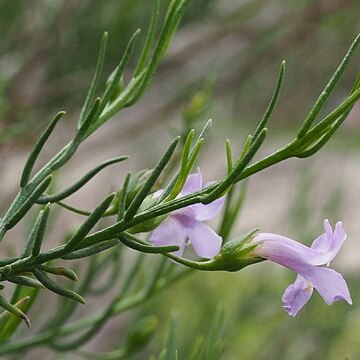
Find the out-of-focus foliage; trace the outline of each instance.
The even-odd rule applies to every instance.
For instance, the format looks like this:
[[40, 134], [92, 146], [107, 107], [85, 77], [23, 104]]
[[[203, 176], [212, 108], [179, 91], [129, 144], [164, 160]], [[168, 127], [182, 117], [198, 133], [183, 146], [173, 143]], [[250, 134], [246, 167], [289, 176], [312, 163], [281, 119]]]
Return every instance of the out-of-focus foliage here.
[[[173, 50], [159, 70], [167, 79], [158, 90], [166, 90], [162, 100], [160, 112], [165, 118], [176, 111], [188, 95], [188, 90], [192, 90], [211, 73], [215, 76], [214, 93], [216, 97], [232, 100], [234, 113], [241, 113], [243, 121], [252, 120], [260, 115], [267, 98], [273, 72], [284, 57], [288, 60], [289, 76], [286, 81], [287, 90], [277, 115], [279, 122], [288, 125], [301, 120], [293, 117], [310, 105], [346, 48], [359, 30], [357, 15], [360, 11], [360, 3], [353, 0], [344, 0], [333, 2], [308, 0], [293, 2], [276, 0], [266, 1], [224, 0], [204, 0], [192, 2]], [[133, 0], [84, 1], [66, 0], [49, 1], [3, 0], [0, 4], [0, 26], [2, 37], [0, 48], [0, 80], [2, 127], [6, 127], [9, 135], [23, 132], [24, 124], [36, 124], [36, 128], [48, 111], [56, 111], [65, 104], [69, 110], [78, 108], [85, 95], [86, 88], [91, 78], [100, 34], [107, 30], [111, 34], [105, 66], [109, 70], [124, 49], [127, 39], [136, 28], [146, 29], [151, 8], [151, 1]], [[340, 85], [339, 94], [351, 85], [350, 70]], [[166, 2], [161, 1], [162, 9]]]

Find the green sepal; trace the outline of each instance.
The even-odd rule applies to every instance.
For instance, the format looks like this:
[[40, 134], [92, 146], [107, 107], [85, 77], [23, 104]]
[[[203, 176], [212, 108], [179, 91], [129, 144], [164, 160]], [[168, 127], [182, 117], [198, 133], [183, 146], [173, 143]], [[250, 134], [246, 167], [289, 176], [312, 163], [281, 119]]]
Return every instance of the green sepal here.
[[212, 266], [214, 269], [221, 270], [229, 271], [231, 272], [238, 271], [247, 266], [264, 260], [264, 259], [256, 257], [249, 256], [253, 249], [258, 245], [251, 244], [247, 244], [252, 238], [254, 234], [259, 230], [255, 229], [244, 234], [239, 237], [229, 241], [223, 246], [219, 254], [214, 258], [212, 262]]

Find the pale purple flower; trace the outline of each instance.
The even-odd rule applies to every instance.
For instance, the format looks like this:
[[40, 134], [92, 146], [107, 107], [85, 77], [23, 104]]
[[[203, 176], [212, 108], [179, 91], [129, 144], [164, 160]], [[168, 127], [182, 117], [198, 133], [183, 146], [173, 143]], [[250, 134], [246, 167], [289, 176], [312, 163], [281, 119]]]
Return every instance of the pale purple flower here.
[[[194, 204], [172, 212], [167, 219], [154, 230], [150, 237], [150, 242], [157, 246], [178, 245], [180, 249], [173, 254], [182, 256], [186, 245], [191, 244], [196, 254], [202, 258], [210, 259], [217, 255], [221, 248], [222, 242], [222, 238], [207, 225], [202, 222], [215, 217], [220, 211], [226, 197], [222, 197], [209, 204]], [[178, 198], [200, 191], [203, 187], [203, 182], [200, 170], [198, 168], [198, 173], [189, 175]]]
[[336, 256], [347, 237], [341, 222], [337, 222], [334, 233], [328, 220], [324, 220], [325, 233], [316, 238], [310, 248], [298, 242], [279, 235], [268, 233], [261, 233], [257, 235], [251, 240], [250, 244], [258, 244], [252, 252], [253, 255], [270, 260], [286, 267], [298, 273], [296, 280], [285, 291], [282, 298], [283, 307], [291, 316], [295, 316], [311, 297], [314, 288], [318, 291], [328, 305], [339, 300], [344, 300], [352, 305], [352, 300], [346, 283], [341, 274], [323, 265], [329, 266], [331, 260]]

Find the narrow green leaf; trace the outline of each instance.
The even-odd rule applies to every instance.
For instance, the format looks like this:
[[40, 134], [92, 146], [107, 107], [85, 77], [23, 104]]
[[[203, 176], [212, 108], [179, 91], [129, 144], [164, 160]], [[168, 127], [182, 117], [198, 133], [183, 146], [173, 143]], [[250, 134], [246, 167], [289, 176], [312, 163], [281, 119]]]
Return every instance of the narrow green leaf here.
[[124, 181], [124, 183], [122, 188], [120, 191], [118, 205], [117, 222], [121, 221], [124, 217], [126, 206], [126, 205], [128, 190], [131, 178], [131, 173], [128, 173]]
[[91, 212], [86, 210], [80, 209], [70, 205], [64, 202], [58, 201], [56, 204], [70, 211], [80, 215], [86, 216], [90, 216]]
[[15, 257], [9, 257], [5, 259], [0, 259], [0, 267], [1, 267], [11, 264], [13, 262], [14, 262], [19, 259], [17, 256], [13, 256]]
[[177, 181], [173, 188], [173, 189], [170, 196], [169, 195], [169, 199], [173, 199], [174, 198], [181, 192], [182, 188], [183, 187], [188, 176], [188, 164], [189, 156], [193, 139], [194, 139], [195, 134], [195, 130], [193, 128], [189, 133], [186, 139], [183, 149], [182, 159], [179, 174], [177, 177]]
[[135, 215], [145, 198], [149, 193], [158, 178], [163, 170], [170, 160], [177, 145], [179, 141], [180, 137], [178, 137], [173, 140], [164, 154], [141, 189], [135, 197], [129, 206], [124, 216], [125, 221], [131, 220]]
[[286, 64], [284, 60], [281, 64], [278, 78], [274, 93], [269, 104], [263, 117], [256, 129], [254, 133], [252, 138], [252, 142], [254, 142], [257, 137], [258, 137], [260, 133], [265, 127], [275, 107], [279, 97], [281, 90], [284, 78], [285, 70], [285, 66]]
[[190, 155], [186, 170], [187, 172], [187, 174], [189, 174], [193, 167], [199, 155], [204, 143], [204, 139], [203, 138], [196, 142], [196, 143], [191, 154]]
[[[78, 130], [76, 135], [73, 141], [72, 140], [72, 144], [71, 148], [77, 149], [77, 148], [81, 142], [85, 139], [87, 131], [96, 120], [100, 112], [101, 105], [102, 101], [100, 97], [97, 97], [94, 102], [92, 107], [88, 114], [84, 120], [81, 126]], [[69, 153], [75, 152], [70, 150], [69, 149]]]
[[339, 118], [330, 128], [313, 146], [308, 149], [307, 149], [296, 155], [295, 156], [299, 158], [306, 158], [311, 156], [320, 150], [329, 140], [346, 118], [348, 115], [349, 111], [348, 111]]
[[92, 126], [88, 133], [87, 137], [88, 136], [117, 113], [125, 107], [129, 105], [129, 99], [132, 99], [136, 93], [143, 82], [146, 74], [145, 70], [138, 75], [130, 80], [130, 81], [124, 89], [111, 104], [108, 104], [100, 116], [98, 120], [94, 126]]
[[252, 143], [253, 143], [252, 139], [253, 139], [252, 135], [248, 135], [247, 140], [246, 138], [245, 144], [241, 153], [238, 159], [236, 160], [235, 165], [236, 167], [239, 163], [248, 152]]
[[47, 205], [46, 205], [40, 216], [39, 214], [40, 220], [37, 229], [36, 234], [35, 234], [33, 239], [32, 256], [37, 256], [40, 252], [41, 247], [45, 232], [47, 223], [49, 216], [50, 212], [50, 208], [49, 204]]
[[202, 139], [206, 139], [209, 134], [210, 131], [212, 126], [212, 119], [209, 119], [206, 123], [201, 132], [197, 140], [198, 141], [200, 141]]
[[70, 299], [78, 302], [82, 304], [86, 304], [86, 302], [83, 297], [73, 291], [72, 291], [61, 286], [49, 278], [43, 271], [36, 269], [34, 269], [34, 274], [37, 279], [49, 290], [59, 295]]
[[[31, 325], [29, 318], [27, 316], [17, 305], [19, 306], [25, 302], [29, 300], [29, 298], [24, 298], [20, 300], [17, 304], [13, 305], [8, 302], [0, 295], [0, 307], [1, 307], [10, 313], [22, 319], [30, 329]], [[0, 324], [5, 320], [1, 318], [7, 316], [4, 313], [0, 315]], [[6, 317], [5, 321], [7, 321]]]
[[301, 140], [304, 142], [306, 142], [308, 138], [313, 138], [320, 134], [336, 121], [341, 116], [345, 113], [350, 111], [354, 104], [359, 100], [360, 96], [360, 87], [352, 93], [334, 110], [321, 121], [317, 124], [309, 131], [306, 134]]
[[92, 104], [94, 100], [101, 76], [103, 68], [106, 51], [108, 37], [108, 33], [106, 31], [102, 37], [99, 53], [95, 69], [94, 75], [83, 106], [79, 117], [78, 124], [78, 130], [83, 124], [83, 122], [90, 108], [90, 104]]
[[6, 224], [6, 229], [10, 229], [16, 225], [25, 215], [30, 209], [33, 205], [44, 192], [46, 189], [50, 184], [52, 180], [52, 176], [50, 175], [44, 179], [34, 190], [26, 199], [18, 210], [10, 216], [8, 221]]
[[36, 280], [26, 276], [19, 275], [17, 276], [12, 276], [7, 279], [8, 281], [19, 285], [36, 288], [42, 288], [44, 287], [41, 283]]
[[78, 278], [75, 272], [71, 269], [64, 267], [58, 267], [54, 268], [43, 265], [39, 265], [38, 268], [39, 269], [45, 272], [53, 274], [59, 276], [63, 276], [73, 281], [77, 281], [79, 279]]
[[24, 167], [21, 178], [20, 186], [23, 187], [28, 183], [32, 170], [37, 159], [43, 147], [60, 119], [66, 112], [62, 111], [57, 113], [38, 140], [30, 154]]
[[159, 0], [154, 0], [153, 3], [153, 7], [151, 16], [150, 25], [148, 30], [146, 39], [137, 65], [135, 70], [134, 71], [134, 77], [136, 77], [140, 72], [144, 70], [145, 67], [149, 57], [151, 49], [152, 48], [156, 32], [157, 25], [159, 14]]
[[[31, 307], [34, 303], [36, 299], [39, 292], [40, 288], [29, 287], [25, 286], [17, 285], [12, 298], [11, 303], [15, 306], [19, 308], [23, 313], [28, 313]], [[22, 322], [22, 319], [8, 312], [3, 313], [5, 314], [0, 315], [0, 338], [3, 342], [11, 338]], [[15, 294], [18, 297], [14, 297]]]
[[183, 150], [182, 161], [181, 163], [180, 176], [182, 176], [186, 174], [187, 165], [189, 158], [191, 147], [195, 134], [195, 130], [193, 128], [188, 134], [187, 138], [186, 138]]
[[316, 117], [340, 78], [343, 72], [346, 68], [352, 56], [355, 52], [360, 42], [360, 33], [355, 39], [338, 67], [328, 83], [310, 111], [298, 133], [297, 138], [301, 138], [304, 137], [311, 126]]
[[169, 4], [168, 10], [168, 14], [165, 19], [165, 22], [160, 33], [159, 39], [156, 46], [150, 62], [148, 66], [146, 67], [144, 76], [134, 95], [126, 105], [126, 106], [130, 106], [136, 102], [141, 96], [148, 85], [155, 72], [156, 68], [166, 52], [170, 43], [174, 36], [175, 32], [184, 13], [186, 8], [189, 4], [190, 0], [180, 0], [179, 2], [176, 1]]
[[115, 194], [111, 194], [97, 207], [93, 211], [83, 224], [80, 227], [76, 233], [66, 242], [65, 246], [65, 250], [69, 252], [76, 249], [84, 238], [91, 230], [100, 219], [114, 198]]
[[[203, 145], [205, 139], [208, 135], [210, 131], [212, 125], [212, 121], [213, 120], [209, 119], [202, 130], [191, 152], [189, 161], [188, 162], [187, 168], [188, 174], [191, 170], [191, 169], [199, 154]], [[178, 179], [180, 175], [180, 171], [179, 170], [166, 188], [165, 189], [161, 195], [159, 196], [158, 203], [160, 203], [166, 199], [170, 200], [173, 196], [172, 192], [176, 183], [177, 183]], [[171, 193], [171, 198], [170, 196]]]
[[44, 210], [41, 210], [38, 215], [33, 225], [22, 252], [20, 256], [20, 260], [21, 259], [25, 258], [31, 255], [34, 244], [35, 238], [37, 235], [39, 226], [42, 221], [42, 218], [44, 214]]
[[169, 45], [173, 38], [177, 29], [181, 19], [186, 9], [190, 2], [190, 0], [182, 0], [178, 1], [175, 1], [169, 5], [168, 11], [162, 31], [154, 56], [156, 59], [158, 56], [158, 61], [162, 59], [168, 49]]
[[[347, 116], [350, 112], [353, 106], [354, 102], [347, 106], [343, 106], [343, 112], [337, 112], [336, 113], [337, 109], [329, 115], [323, 120], [321, 121], [309, 131], [306, 137], [305, 136], [300, 144], [300, 147], [302, 143], [310, 143], [315, 140], [319, 138], [319, 134], [321, 136], [326, 128], [326, 124], [330, 124], [334, 116], [331, 114], [339, 115], [342, 119], [341, 124], [345, 120]], [[360, 72], [359, 72], [351, 90], [350, 96], [354, 94], [358, 90], [360, 89]], [[339, 123], [339, 120], [336, 120], [335, 123]], [[324, 124], [325, 120], [326, 122], [325, 126]], [[347, 98], [344, 103], [346, 103]], [[357, 101], [357, 98], [354, 100]]]
[[177, 251], [179, 250], [179, 246], [176, 245], [172, 246], [159, 246], [145, 245], [142, 243], [135, 241], [133, 241], [133, 237], [132, 236], [130, 241], [129, 236], [129, 234], [125, 235], [123, 234], [119, 234], [118, 237], [121, 242], [128, 247], [141, 252], [155, 254], [165, 253]]
[[113, 74], [112, 79], [104, 94], [103, 101], [102, 100], [101, 112], [105, 107], [106, 105], [113, 96], [116, 86], [120, 80], [121, 77], [125, 69], [125, 68], [129, 61], [134, 49], [135, 40], [139, 35], [141, 31], [140, 29], [137, 29], [130, 39], [126, 48], [123, 56], [118, 66]]
[[[108, 103], [112, 98], [117, 85], [128, 63], [133, 52], [136, 38], [141, 33], [139, 28], [132, 36], [129, 41], [122, 58], [121, 59], [119, 64], [112, 75], [112, 79], [106, 89], [103, 95], [99, 109], [99, 113], [100, 117], [96, 120], [88, 130], [86, 136], [87, 137], [103, 124], [110, 116], [101, 116], [103, 111]], [[112, 115], [118, 111], [117, 104], [120, 100], [115, 100], [111, 107], [117, 109], [111, 113]]]
[[102, 170], [111, 165], [128, 159], [128, 156], [120, 156], [115, 158], [110, 159], [100, 164], [91, 170], [87, 173], [80, 179], [72, 185], [66, 189], [56, 194], [50, 195], [46, 195], [42, 196], [38, 199], [37, 203], [42, 204], [57, 202], [62, 200], [72, 195], [81, 188], [88, 182], [97, 174]]
[[61, 257], [63, 259], [68, 260], [72, 260], [91, 256], [109, 249], [119, 244], [120, 241], [117, 239], [110, 239], [112, 240], [107, 240], [87, 247], [83, 249], [77, 250], [74, 251]]
[[50, 173], [58, 169], [71, 159], [71, 158], [85, 138], [85, 133], [95, 120], [98, 115], [98, 111], [100, 102], [100, 98], [96, 98], [90, 111], [83, 122], [81, 126], [78, 130], [73, 140], [71, 141], [52, 158], [38, 173], [34, 176], [32, 181], [35, 183], [39, 182], [45, 175]]

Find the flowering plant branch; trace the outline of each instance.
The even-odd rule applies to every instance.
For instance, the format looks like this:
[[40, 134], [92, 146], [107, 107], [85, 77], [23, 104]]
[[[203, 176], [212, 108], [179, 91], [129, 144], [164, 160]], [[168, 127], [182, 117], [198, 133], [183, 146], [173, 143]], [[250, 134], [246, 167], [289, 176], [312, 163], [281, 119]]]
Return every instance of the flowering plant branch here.
[[[281, 64], [278, 78], [273, 95], [262, 119], [246, 141], [239, 157], [234, 160], [231, 142], [226, 140], [227, 173], [222, 179], [202, 187], [201, 173], [190, 175], [211, 127], [210, 119], [195, 140], [195, 129], [190, 129], [179, 150], [180, 137], [175, 137], [152, 170], [134, 175], [128, 174], [120, 190], [108, 196], [90, 213], [67, 205], [63, 201], [81, 188], [105, 167], [126, 160], [128, 156], [120, 156], [101, 163], [68, 188], [54, 194], [47, 193], [55, 171], [61, 169], [73, 156], [84, 141], [121, 110], [136, 103], [147, 87], [175, 32], [189, 0], [172, 0], [169, 4], [162, 29], [155, 43], [160, 4], [155, 1], [150, 27], [141, 54], [129, 83], [123, 86], [123, 73], [132, 55], [139, 30], [132, 36], [119, 63], [109, 77], [102, 97], [96, 97], [106, 51], [107, 33], [102, 39], [94, 76], [78, 120], [78, 127], [73, 139], [39, 170], [32, 175], [38, 157], [55, 127], [65, 113], [60, 111], [49, 124], [33, 148], [24, 167], [18, 193], [0, 221], [0, 241], [37, 205], [44, 205], [39, 212], [24, 247], [19, 255], [0, 259], [0, 282], [19, 284], [12, 302], [0, 295], [0, 305], [5, 311], [0, 316], [0, 338], [7, 340], [15, 331], [18, 325], [9, 313], [21, 318], [30, 326], [30, 321], [26, 313], [30, 306], [28, 301], [43, 287], [56, 294], [79, 303], [85, 304], [84, 294], [89, 293], [96, 273], [94, 262], [90, 262], [91, 271], [76, 290], [66, 287], [51, 279], [52, 274], [77, 281], [76, 272], [62, 265], [67, 261], [84, 258], [112, 249], [113, 253], [120, 252], [120, 243], [141, 253], [160, 254], [188, 268], [174, 271], [176, 266], [160, 259], [159, 265], [147, 284], [141, 290], [131, 292], [135, 286], [140, 266], [144, 261], [141, 255], [119, 293], [102, 313], [67, 325], [65, 323], [75, 309], [75, 305], [68, 305], [59, 316], [52, 319], [51, 324], [31, 339], [0, 345], [0, 354], [6, 354], [48, 342], [56, 351], [66, 351], [77, 348], [89, 340], [109, 318], [141, 303], [193, 269], [211, 271], [237, 271], [249, 265], [268, 259], [275, 261], [299, 273], [301, 277], [284, 296], [288, 312], [294, 316], [309, 298], [304, 296], [304, 279], [314, 285], [328, 303], [342, 298], [350, 303], [351, 299], [345, 282], [339, 294], [328, 295], [319, 282], [302, 269], [276, 257], [273, 252], [263, 251], [265, 244], [270, 244], [274, 237], [250, 232], [224, 244], [221, 237], [201, 222], [213, 218], [226, 200], [222, 234], [227, 237], [242, 203], [243, 195], [234, 196], [234, 188], [236, 184], [273, 165], [290, 158], [307, 158], [319, 151], [341, 125], [360, 96], [360, 75], [356, 79], [353, 88], [345, 100], [326, 116], [315, 122], [328, 97], [335, 87], [360, 42], [360, 34], [354, 41], [341, 63], [306, 117], [293, 140], [280, 149], [260, 160], [252, 162], [268, 133], [266, 126], [278, 100], [284, 79], [285, 61]], [[46, 236], [50, 211], [56, 204], [87, 216], [77, 231], [62, 244], [46, 251], [41, 249]], [[179, 169], [166, 186], [159, 177], [165, 173], [176, 151], [180, 151]], [[200, 260], [190, 260], [183, 257], [186, 239], [190, 239]], [[112, 224], [90, 233], [104, 216], [116, 216]], [[86, 332], [75, 340], [67, 342], [57, 341], [64, 336], [84, 328]], [[309, 264], [300, 257], [299, 263], [311, 269], [326, 262]], [[136, 234], [153, 231], [148, 242]], [[31, 295], [21, 296], [22, 287], [33, 288]], [[282, 241], [289, 249], [296, 242]], [[62, 264], [59, 268], [51, 265], [56, 259]], [[109, 257], [106, 264], [120, 262]], [[163, 190], [156, 192], [160, 184], [165, 186]], [[281, 252], [282, 240], [277, 242]], [[290, 249], [286, 256], [293, 256]], [[340, 246], [327, 262], [334, 257]], [[329, 234], [326, 239], [333, 239]]]

